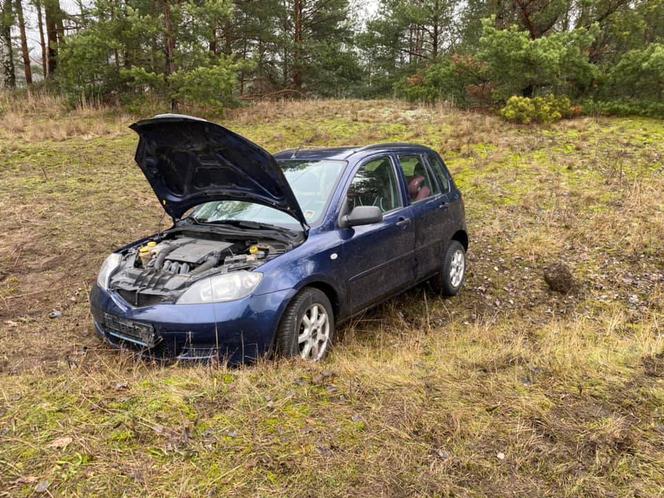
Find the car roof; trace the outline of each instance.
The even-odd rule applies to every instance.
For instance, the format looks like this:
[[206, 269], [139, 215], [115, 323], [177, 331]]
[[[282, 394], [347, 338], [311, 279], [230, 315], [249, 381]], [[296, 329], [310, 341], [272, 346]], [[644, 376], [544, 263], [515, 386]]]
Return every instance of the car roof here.
[[404, 149], [413, 150], [413, 149], [425, 152], [431, 151], [430, 148], [419, 144], [409, 143], [383, 143], [364, 146], [351, 146], [320, 148], [303, 147], [294, 149], [288, 149], [274, 154], [274, 157], [278, 160], [296, 159], [309, 160], [320, 160], [324, 159], [337, 160], [347, 160], [356, 155], [363, 157], [378, 152], [396, 152]]
[[284, 150], [273, 155], [277, 160], [296, 159], [308, 159], [312, 160], [323, 159], [332, 159], [343, 160], [359, 148], [357, 147], [348, 146], [344, 147], [314, 148], [304, 147]]

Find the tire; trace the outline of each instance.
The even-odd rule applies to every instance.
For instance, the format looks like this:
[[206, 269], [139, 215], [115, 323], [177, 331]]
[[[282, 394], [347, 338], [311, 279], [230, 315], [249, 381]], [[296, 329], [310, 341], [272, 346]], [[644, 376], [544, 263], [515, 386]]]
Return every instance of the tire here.
[[[333, 341], [335, 329], [334, 313], [330, 302], [326, 295], [318, 289], [310, 287], [306, 287], [297, 294], [287, 306], [278, 328], [275, 343], [275, 352], [277, 357], [300, 357], [309, 361], [321, 361], [327, 354]], [[307, 327], [309, 327], [309, 334], [305, 336]], [[307, 321], [316, 321], [308, 325]]]
[[[465, 251], [463, 245], [456, 240], [452, 240], [446, 250], [443, 261], [441, 272], [431, 279], [431, 285], [436, 292], [443, 296], [447, 297], [456, 296], [460, 291], [465, 281], [467, 265]], [[461, 275], [458, 274], [460, 269]]]

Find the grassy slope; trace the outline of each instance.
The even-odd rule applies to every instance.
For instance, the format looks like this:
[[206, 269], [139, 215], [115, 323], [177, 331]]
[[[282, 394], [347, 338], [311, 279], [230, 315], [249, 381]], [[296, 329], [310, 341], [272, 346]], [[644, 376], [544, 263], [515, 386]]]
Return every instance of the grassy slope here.
[[[282, 361], [239, 369], [153, 366], [105, 348], [91, 335], [85, 295], [100, 263], [111, 249], [156, 230], [162, 212], [131, 158], [136, 138], [125, 128], [131, 118], [84, 111], [66, 115], [51, 106], [46, 113], [39, 104], [17, 108], [8, 103], [0, 134], [0, 209], [5, 216], [0, 246], [0, 495], [30, 495], [40, 484], [56, 495], [120, 494], [181, 496], [268, 494], [333, 496], [434, 494], [661, 496], [664, 470], [664, 124], [645, 119], [580, 119], [545, 128], [509, 126], [492, 117], [440, 108], [411, 107], [401, 103], [345, 101], [258, 105], [227, 117], [223, 123], [272, 150], [301, 145], [362, 144], [383, 141], [417, 141], [441, 150], [465, 195], [471, 237], [470, 272], [464, 294], [444, 302], [417, 288], [347, 325], [332, 357], [321, 366]], [[560, 258], [570, 266], [581, 284], [575, 293], [564, 297], [547, 291], [541, 268]], [[63, 310], [62, 319], [48, 319], [51, 309]]]

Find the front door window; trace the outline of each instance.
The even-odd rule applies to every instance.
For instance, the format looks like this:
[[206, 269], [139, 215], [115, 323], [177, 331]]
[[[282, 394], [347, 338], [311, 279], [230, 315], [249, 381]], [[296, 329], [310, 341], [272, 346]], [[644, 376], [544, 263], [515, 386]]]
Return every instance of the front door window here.
[[403, 206], [402, 205], [398, 181], [390, 157], [381, 157], [367, 162], [357, 171], [348, 192], [349, 211], [358, 206], [377, 206], [385, 213]]

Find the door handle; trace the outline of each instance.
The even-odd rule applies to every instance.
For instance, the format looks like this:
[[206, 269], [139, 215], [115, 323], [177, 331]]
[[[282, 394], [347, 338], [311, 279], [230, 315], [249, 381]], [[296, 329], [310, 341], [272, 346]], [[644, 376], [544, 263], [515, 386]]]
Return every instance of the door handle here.
[[410, 224], [411, 220], [409, 218], [401, 217], [397, 220], [396, 224], [398, 227], [403, 229], [407, 228]]
[[438, 206], [438, 208], [442, 210], [447, 210], [449, 207], [449, 203], [446, 201], [442, 201]]

